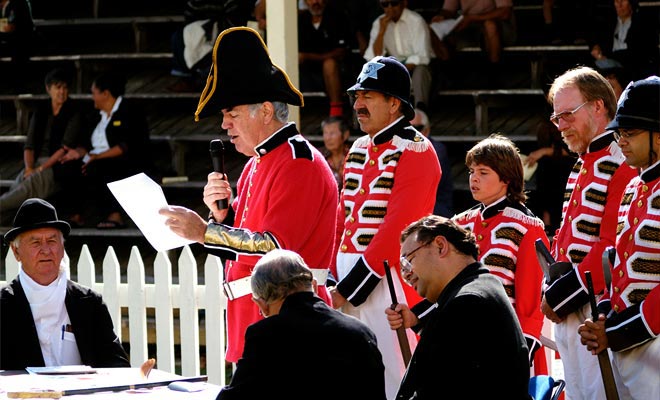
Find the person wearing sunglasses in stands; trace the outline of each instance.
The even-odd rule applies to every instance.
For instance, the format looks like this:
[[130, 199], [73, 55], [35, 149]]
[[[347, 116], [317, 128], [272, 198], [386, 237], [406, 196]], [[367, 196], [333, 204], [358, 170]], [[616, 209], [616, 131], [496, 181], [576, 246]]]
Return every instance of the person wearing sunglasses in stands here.
[[[401, 236], [400, 262], [402, 278], [433, 306], [428, 309], [419, 341], [395, 399], [437, 399], [446, 393], [446, 398], [475, 399], [487, 398], [516, 399], [529, 399], [528, 390], [529, 374], [528, 349], [518, 320], [501, 282], [478, 261], [478, 245], [472, 232], [443, 217], [432, 215], [422, 218], [406, 227]], [[391, 327], [410, 326], [416, 317], [405, 304], [398, 304], [395, 310], [386, 310]]]
[[579, 157], [568, 179], [562, 214], [562, 222], [554, 238], [551, 253], [557, 262], [549, 268], [560, 268], [564, 273], [545, 287], [541, 308], [546, 317], [555, 323], [555, 338], [563, 363], [567, 397], [574, 399], [604, 399], [605, 395], [597, 358], [585, 350], [580, 342], [578, 327], [591, 314], [585, 276], [586, 271], [591, 271], [595, 294], [602, 293], [604, 288], [602, 261], [603, 250], [614, 245], [617, 227], [617, 213], [624, 189], [637, 172], [624, 163], [625, 157], [615, 140], [614, 133], [606, 128], [616, 113], [616, 100], [612, 87], [602, 75], [587, 66], [571, 69], [556, 79], [550, 89], [548, 97], [553, 106], [554, 112], [550, 118], [559, 130], [570, 151], [578, 153]]

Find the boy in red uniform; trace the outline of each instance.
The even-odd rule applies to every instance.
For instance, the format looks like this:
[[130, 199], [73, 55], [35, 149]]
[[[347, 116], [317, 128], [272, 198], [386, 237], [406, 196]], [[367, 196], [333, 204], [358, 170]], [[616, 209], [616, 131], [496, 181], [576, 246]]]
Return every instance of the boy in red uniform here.
[[535, 245], [536, 239], [542, 239], [546, 246], [549, 246], [543, 222], [532, 213], [524, 204], [527, 197], [524, 191], [523, 166], [516, 147], [508, 138], [498, 135], [493, 135], [474, 146], [466, 155], [466, 164], [470, 173], [469, 185], [473, 197], [479, 204], [453, 218], [457, 224], [472, 231], [476, 237], [479, 248], [479, 261], [483, 264], [501, 281], [517, 315], [529, 349], [529, 360], [534, 362], [535, 374], [548, 374], [544, 351], [536, 352], [541, 346], [540, 337], [543, 321], [543, 315], [540, 310], [541, 286], [543, 275], [537, 259]]

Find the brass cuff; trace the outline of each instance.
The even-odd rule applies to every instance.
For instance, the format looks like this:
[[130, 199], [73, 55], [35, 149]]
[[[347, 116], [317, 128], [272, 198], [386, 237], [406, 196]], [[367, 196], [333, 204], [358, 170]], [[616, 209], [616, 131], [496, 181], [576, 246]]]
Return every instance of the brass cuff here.
[[246, 229], [230, 227], [226, 225], [212, 222], [208, 224], [205, 234], [204, 240], [205, 244], [211, 247], [218, 247], [240, 253], [259, 254], [264, 254], [279, 247], [274, 237], [268, 232], [261, 233], [257, 232], [252, 232]]

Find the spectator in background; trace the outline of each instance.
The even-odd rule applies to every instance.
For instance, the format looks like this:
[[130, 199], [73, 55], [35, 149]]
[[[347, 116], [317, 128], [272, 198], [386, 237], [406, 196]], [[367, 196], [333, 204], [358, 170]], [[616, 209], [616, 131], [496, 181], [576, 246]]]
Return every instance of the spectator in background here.
[[337, 181], [339, 190], [343, 188], [343, 173], [345, 160], [349, 150], [348, 139], [350, 135], [350, 130], [347, 121], [340, 117], [327, 117], [321, 124], [323, 135], [324, 149], [323, 153]]
[[[90, 125], [95, 127], [84, 151], [82, 171], [89, 196], [96, 210], [105, 218], [95, 226], [99, 229], [111, 229], [124, 227], [120, 206], [108, 188], [107, 183], [125, 178], [140, 172], [151, 173], [151, 158], [148, 150], [149, 130], [145, 115], [132, 104], [123, 98], [126, 82], [125, 78], [117, 73], [105, 72], [94, 79], [91, 89], [94, 106], [99, 111]], [[91, 201], [85, 197], [84, 202]]]
[[639, 80], [658, 73], [659, 64], [657, 20], [652, 20], [644, 17], [640, 12], [637, 0], [614, 0], [615, 15], [611, 15], [599, 25], [599, 29], [594, 31], [594, 37], [590, 46], [590, 51], [598, 68], [605, 68], [609, 59], [615, 60], [622, 65], [625, 75], [621, 84], [625, 87], [630, 80]]
[[621, 398], [644, 399], [656, 399], [660, 398], [660, 286], [660, 236], [651, 233], [660, 230], [660, 165], [659, 161], [660, 149], [660, 78], [653, 76], [633, 83], [627, 87], [617, 110], [616, 116], [608, 128], [616, 131], [615, 137], [626, 158], [626, 163], [638, 170], [639, 174], [626, 186], [619, 209], [615, 251], [611, 287], [606, 287], [605, 294], [598, 303], [599, 319], [595, 322], [589, 317], [577, 328], [582, 344], [595, 355], [610, 348], [612, 352], [613, 368], [623, 384], [616, 386]]
[[[311, 271], [299, 254], [288, 250], [276, 249], [263, 256], [254, 267], [251, 278], [252, 301], [256, 303], [265, 318], [248, 327], [245, 336], [245, 349], [230, 382], [219, 394], [217, 400], [244, 399], [280, 399], [303, 400], [311, 399], [372, 400], [385, 400], [384, 367], [374, 334], [365, 324], [354, 318], [334, 310], [316, 295], [317, 283]], [[330, 351], [317, 352], [312, 356], [309, 352], [317, 348], [320, 343], [335, 343]], [[331, 390], [323, 387], [334, 374], [339, 374]]]
[[380, 4], [383, 9], [384, 13], [373, 22], [370, 34], [369, 44], [364, 54], [364, 59], [368, 61], [377, 56], [390, 56], [395, 58], [405, 66], [411, 75], [412, 83], [413, 106], [423, 109], [428, 107], [432, 81], [432, 75], [429, 65], [431, 58], [431, 45], [428, 27], [427, 23], [421, 15], [407, 8], [407, 0], [381, 0]]
[[[48, 198], [59, 192], [63, 194], [63, 200], [69, 196], [78, 196], [76, 187], [80, 184], [81, 169], [80, 155], [77, 149], [85, 143], [83, 121], [78, 103], [69, 98], [69, 88], [71, 84], [71, 75], [62, 69], [55, 69], [48, 72], [44, 80], [49, 100], [38, 107], [31, 117], [23, 153], [24, 167], [8, 191], [0, 197], [0, 211], [5, 213], [19, 208], [27, 198]], [[81, 222], [76, 220], [71, 222], [77, 225]]]
[[298, 43], [301, 90], [305, 91], [324, 90], [328, 96], [330, 105], [329, 115], [342, 117], [343, 113], [343, 87], [341, 77], [346, 50], [346, 40], [348, 33], [345, 15], [338, 9], [329, 6], [330, 0], [304, 0], [308, 8], [298, 13]]
[[436, 192], [436, 199], [433, 214], [449, 218], [453, 216], [453, 180], [451, 172], [451, 165], [446, 146], [442, 143], [432, 138], [430, 134], [431, 128], [428, 116], [425, 112], [420, 109], [415, 109], [415, 116], [410, 122], [412, 126], [429, 139], [434, 148], [440, 164], [442, 172], [442, 176]]
[[391, 329], [414, 327], [421, 337], [410, 362], [396, 397], [399, 400], [422, 400], [443, 398], [460, 399], [491, 399], [528, 400], [529, 368], [527, 347], [516, 315], [501, 284], [477, 259], [478, 247], [473, 234], [443, 217], [429, 215], [409, 224], [401, 234], [400, 259], [401, 275], [431, 307], [422, 322], [416, 327], [417, 319], [406, 304], [399, 303], [394, 310], [384, 307]]
[[515, 42], [516, 32], [512, 0], [444, 0], [441, 13], [432, 18], [431, 29], [435, 23], [454, 18], [456, 24], [448, 35], [444, 38], [440, 38], [434, 33], [430, 35], [436, 56], [443, 61], [448, 60], [453, 49], [469, 46], [480, 45], [485, 50], [489, 62], [487, 71], [491, 85], [502, 71], [500, 65], [502, 48]]
[[625, 157], [614, 141], [614, 134], [606, 128], [614, 116], [616, 108], [616, 101], [611, 85], [592, 68], [580, 67], [568, 71], [554, 80], [548, 95], [554, 111], [550, 119], [559, 130], [570, 151], [579, 154], [578, 159], [569, 176], [564, 197], [562, 223], [554, 238], [551, 252], [557, 262], [549, 268], [566, 272], [546, 286], [540, 309], [554, 324], [556, 343], [563, 362], [567, 398], [604, 399], [605, 395], [597, 358], [586, 352], [580, 343], [578, 328], [590, 313], [589, 299], [585, 283], [585, 271], [591, 271], [595, 293], [601, 293], [605, 287], [602, 266], [603, 251], [614, 244], [617, 228], [617, 212], [625, 187], [637, 173], [623, 162]]
[[364, 54], [369, 44], [371, 31], [373, 22], [382, 15], [382, 10], [379, 0], [345, 0], [346, 4], [350, 27], [353, 36], [351, 39], [352, 46], [358, 50], [360, 57], [364, 56]]
[[237, 0], [188, 0], [184, 10], [185, 25], [172, 35], [171, 44], [173, 55], [173, 63], [171, 75], [182, 78], [169, 88], [170, 90], [180, 92], [192, 92], [200, 90], [204, 85], [212, 62], [211, 57], [211, 51], [217, 35], [225, 29], [234, 26], [245, 26], [253, 11], [253, 7], [251, 1]]
[[33, 47], [34, 23], [33, 23], [31, 7], [29, 0], [0, 0], [0, 56], [7, 57], [11, 57], [11, 70], [5, 76], [10, 78], [14, 90], [18, 91], [23, 90], [28, 77], [26, 69], [29, 59], [30, 51]]
[[45, 200], [32, 198], [25, 201], [16, 214], [12, 228], [4, 236], [21, 268], [17, 277], [0, 290], [0, 369], [11, 370], [21, 370], [27, 367], [78, 365], [82, 364], [97, 368], [102, 367], [130, 367], [127, 355], [114, 331], [113, 322], [101, 295], [68, 279], [63, 262], [65, 253], [64, 242], [70, 231], [70, 226], [65, 221], [59, 220], [55, 208]]

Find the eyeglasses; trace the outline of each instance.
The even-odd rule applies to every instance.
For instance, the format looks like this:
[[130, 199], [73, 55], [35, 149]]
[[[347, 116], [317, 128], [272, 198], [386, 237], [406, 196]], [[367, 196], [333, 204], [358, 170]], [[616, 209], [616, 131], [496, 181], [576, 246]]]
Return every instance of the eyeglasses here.
[[404, 276], [412, 272], [412, 263], [411, 265], [412, 258], [409, 259], [413, 254], [422, 248], [429, 245], [432, 242], [428, 242], [419, 246], [410, 252], [406, 255], [400, 257], [400, 267], [401, 275]]
[[388, 1], [381, 1], [380, 4], [382, 8], [395, 7], [399, 6], [401, 2], [400, 0], [392, 0]]
[[628, 140], [637, 135], [641, 133], [646, 132], [645, 130], [641, 130], [637, 129], [639, 130], [623, 130], [615, 131], [614, 134], [614, 138], [617, 143], [622, 139]]
[[572, 122], [576, 119], [575, 118], [574, 114], [579, 110], [586, 104], [590, 101], [586, 101], [571, 111], [564, 111], [557, 114], [553, 113], [550, 117], [550, 121], [556, 126], [560, 125], [559, 124], [559, 119], [563, 119], [567, 122]]

